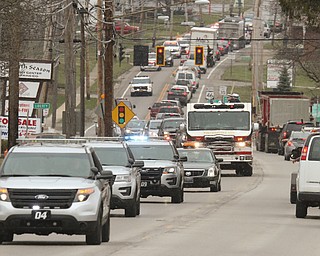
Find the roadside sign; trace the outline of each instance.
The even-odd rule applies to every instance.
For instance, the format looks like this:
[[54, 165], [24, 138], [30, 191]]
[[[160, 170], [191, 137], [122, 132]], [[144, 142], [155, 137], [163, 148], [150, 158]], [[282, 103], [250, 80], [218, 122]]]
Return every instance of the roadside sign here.
[[135, 113], [123, 102], [121, 102], [113, 109], [112, 114], [112, 118], [115, 123], [121, 128], [124, 128], [127, 124], [135, 115]]
[[221, 86], [220, 85], [219, 90], [220, 95], [226, 95], [227, 93], [227, 86]]
[[33, 106], [34, 109], [49, 109], [50, 107], [50, 103], [34, 103]]

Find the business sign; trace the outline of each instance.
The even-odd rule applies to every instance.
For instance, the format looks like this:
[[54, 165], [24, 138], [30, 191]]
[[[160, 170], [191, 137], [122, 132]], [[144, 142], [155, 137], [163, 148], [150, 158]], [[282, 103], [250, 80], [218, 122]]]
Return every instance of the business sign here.
[[[41, 122], [40, 118], [26, 118], [20, 117], [22, 118], [18, 118], [18, 137], [21, 138], [25, 138], [26, 136], [27, 135], [36, 134], [41, 132]], [[8, 128], [9, 118], [4, 116], [0, 116], [0, 122], [1, 138], [3, 139], [7, 139], [8, 137]]]
[[292, 63], [290, 61], [284, 60], [269, 59], [267, 62], [267, 88], [277, 88], [279, 82], [279, 78], [284, 66], [287, 66], [289, 76], [291, 81], [290, 85], [292, 88], [293, 67]]
[[[33, 112], [34, 106], [35, 101], [25, 101], [19, 100], [18, 113], [19, 116], [23, 117], [27, 117], [27, 116], [31, 117]], [[5, 113], [4, 113], [7, 117], [9, 114], [9, 102], [7, 99], [5, 102]]]
[[[40, 86], [40, 82], [35, 82], [19, 81], [19, 98], [33, 98], [33, 99], [37, 98], [38, 93]], [[9, 97], [9, 81], [7, 81], [6, 86], [6, 96]]]
[[[52, 63], [50, 62], [35, 62], [23, 61], [25, 62], [20, 62], [19, 67], [19, 78], [21, 79], [42, 80], [51, 80], [52, 76]], [[0, 61], [0, 77], [4, 78], [8, 78], [9, 76], [9, 63], [4, 61]]]

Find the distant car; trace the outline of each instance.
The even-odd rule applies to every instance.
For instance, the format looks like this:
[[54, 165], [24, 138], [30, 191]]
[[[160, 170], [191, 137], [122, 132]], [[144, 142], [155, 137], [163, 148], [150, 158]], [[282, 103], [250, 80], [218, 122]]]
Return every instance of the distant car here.
[[181, 55], [188, 55], [189, 53], [190, 41], [182, 39], [177, 41], [179, 42], [178, 43], [181, 49], [181, 51], [180, 49]]
[[163, 43], [163, 45], [165, 48], [165, 50], [169, 50], [174, 57], [175, 58], [180, 58], [181, 56], [181, 48], [178, 42], [179, 41], [173, 40], [168, 40]]
[[115, 106], [116, 106], [121, 102], [122, 102], [128, 107], [131, 109], [135, 108], [136, 106], [133, 104], [132, 104], [130, 100], [126, 98], [115, 98]]
[[158, 114], [161, 113], [176, 113], [182, 115], [184, 114], [183, 110], [181, 110], [183, 109], [177, 106], [163, 106], [159, 108]]
[[182, 117], [181, 114], [177, 113], [158, 113], [156, 116], [156, 120], [160, 120], [170, 118], [177, 118]]
[[298, 131], [292, 131], [292, 132], [289, 138], [284, 147], [284, 159], [288, 161], [289, 161], [293, 150], [299, 148], [301, 148], [304, 144], [306, 140], [307, 137], [309, 136], [310, 132]]
[[175, 84], [176, 85], [188, 86], [189, 89], [193, 94], [196, 90], [196, 86], [193, 86], [192, 81], [193, 80], [187, 79], [178, 79]]
[[161, 70], [161, 66], [158, 66], [156, 63], [156, 53], [154, 52], [152, 52], [148, 54], [148, 66], [140, 66], [140, 70], [143, 71], [148, 70], [159, 71]]
[[179, 71], [176, 73], [175, 80], [176, 82], [179, 79], [184, 79], [191, 80], [192, 84], [192, 88], [196, 88], [196, 90], [199, 86], [199, 79], [194, 71], [190, 70], [182, 70], [184, 71]]
[[131, 96], [144, 95], [152, 96], [153, 92], [153, 83], [150, 78], [149, 76], [135, 76], [129, 85], [130, 85]]
[[188, 86], [174, 85], [168, 90], [167, 99], [169, 100], [171, 99], [180, 101], [181, 105], [186, 106], [186, 104], [190, 101], [192, 93], [189, 89]]
[[163, 100], [160, 102], [165, 103], [167, 103], [171, 105], [172, 104], [179, 107], [183, 110], [183, 108], [180, 102], [181, 101], [175, 100]]
[[165, 51], [165, 66], [170, 67], [172, 67], [174, 64], [174, 57], [171, 52], [172, 51], [166, 50]]
[[185, 118], [179, 117], [175, 118], [171, 118], [163, 119], [159, 129], [158, 136], [162, 137], [167, 140], [171, 140], [175, 143], [176, 136], [181, 124], [185, 124], [186, 122]]
[[129, 34], [134, 32], [138, 32], [139, 31], [139, 27], [137, 26], [131, 26], [129, 23], [120, 21], [121, 20], [117, 20], [116, 22], [115, 20], [115, 29], [119, 34], [121, 31], [123, 26], [123, 33], [125, 34]]
[[152, 119], [148, 121], [146, 125], [144, 130], [144, 134], [145, 136], [154, 137], [158, 137], [158, 134], [159, 128], [161, 124], [162, 120], [160, 120]]
[[187, 162], [184, 162], [184, 188], [202, 188], [209, 187], [211, 192], [216, 192], [221, 191], [221, 171], [220, 167], [219, 162], [222, 162], [222, 159], [217, 159], [212, 150], [207, 148], [188, 149], [178, 148], [179, 156], [187, 156]]
[[[195, 62], [193, 58], [194, 58], [193, 55], [190, 55], [191, 57], [183, 63], [183, 66], [195, 66]], [[206, 74], [207, 70], [206, 60], [205, 62], [204, 60], [204, 64], [200, 66], [199, 67], [201, 71], [202, 74]]]
[[143, 135], [144, 129], [146, 122], [145, 120], [130, 120], [127, 124], [125, 128], [125, 132], [124, 134], [125, 136], [132, 135]]
[[295, 121], [288, 121], [287, 123], [283, 125], [283, 127], [279, 136], [279, 147], [278, 154], [280, 155], [284, 155], [284, 146], [288, 140], [288, 139], [290, 136], [292, 131], [301, 131], [303, 127], [313, 127], [314, 125], [314, 123], [313, 122]]
[[151, 119], [156, 117], [156, 116], [159, 111], [160, 107], [165, 106], [174, 106], [175, 104], [170, 102], [162, 101], [164, 102], [160, 101], [162, 102], [157, 102], [153, 103], [153, 105], [147, 109], [151, 110], [150, 111], [150, 117]]
[[270, 38], [271, 34], [271, 32], [270, 25], [268, 23], [264, 23], [264, 30], [263, 34], [264, 32], [264, 37], [269, 38]]

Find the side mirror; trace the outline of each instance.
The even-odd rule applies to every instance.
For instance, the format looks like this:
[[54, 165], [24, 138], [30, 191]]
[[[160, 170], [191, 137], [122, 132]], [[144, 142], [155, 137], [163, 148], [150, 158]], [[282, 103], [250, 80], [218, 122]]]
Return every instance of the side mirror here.
[[103, 170], [101, 171], [99, 176], [97, 176], [97, 180], [98, 179], [113, 180], [114, 178], [113, 174], [111, 170]]
[[291, 154], [290, 157], [292, 159], [296, 159], [300, 157], [301, 156], [301, 152], [302, 148], [300, 146], [299, 148], [293, 149]]
[[223, 162], [223, 159], [221, 158], [217, 158], [217, 162]]
[[179, 158], [180, 161], [185, 162], [187, 161], [187, 156], [184, 156]]
[[253, 123], [253, 129], [254, 131], [258, 131], [259, 129], [259, 123]]
[[140, 168], [144, 167], [144, 161], [135, 161], [132, 166], [133, 167], [138, 167]]

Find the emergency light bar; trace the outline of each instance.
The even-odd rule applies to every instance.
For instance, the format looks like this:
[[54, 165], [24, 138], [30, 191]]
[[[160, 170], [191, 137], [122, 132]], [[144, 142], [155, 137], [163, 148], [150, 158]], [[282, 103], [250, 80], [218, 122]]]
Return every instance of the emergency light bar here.
[[245, 105], [243, 104], [194, 104], [194, 108], [197, 109], [244, 109], [245, 107]]

